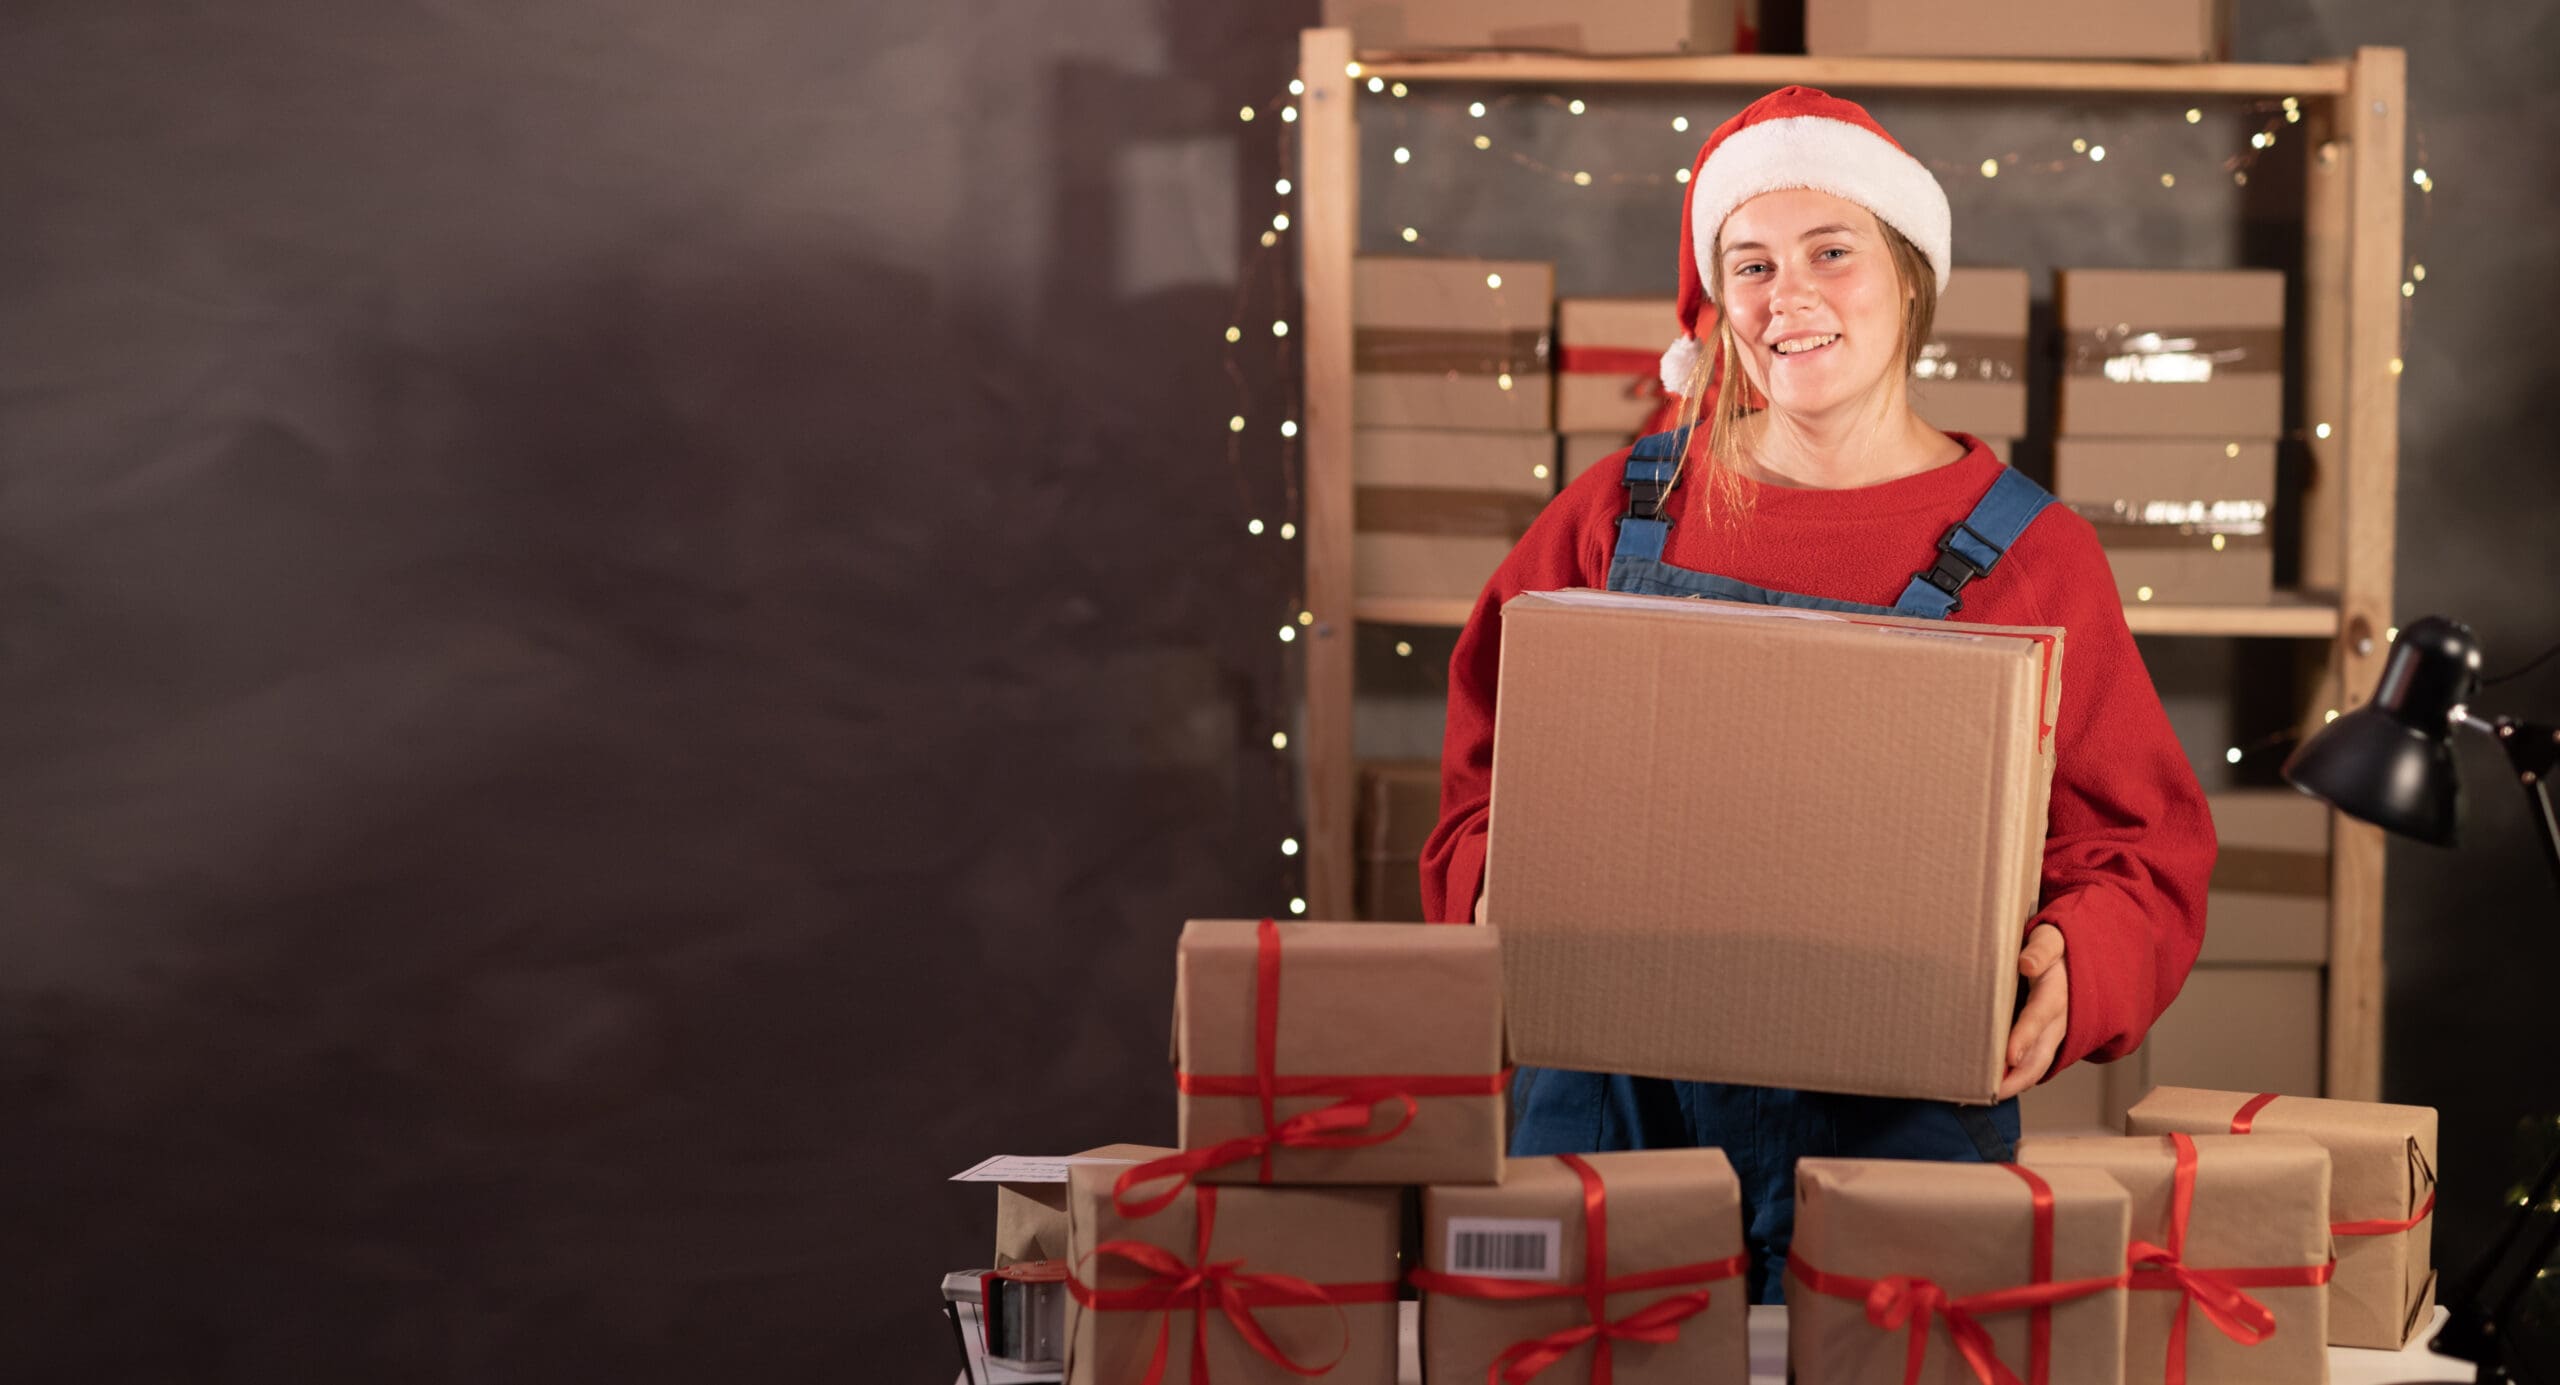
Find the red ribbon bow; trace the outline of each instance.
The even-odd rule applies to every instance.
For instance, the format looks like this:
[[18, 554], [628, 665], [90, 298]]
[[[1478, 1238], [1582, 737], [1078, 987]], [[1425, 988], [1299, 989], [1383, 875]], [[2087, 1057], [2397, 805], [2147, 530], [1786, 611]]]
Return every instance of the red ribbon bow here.
[[[1266, 917], [1257, 924], [1254, 1073], [1234, 1076], [1176, 1073], [1179, 1090], [1191, 1096], [1254, 1096], [1259, 1102], [1263, 1131], [1131, 1166], [1114, 1183], [1114, 1207], [1125, 1217], [1146, 1217], [1172, 1203], [1200, 1172], [1250, 1160], [1259, 1160], [1259, 1182], [1272, 1182], [1271, 1152], [1280, 1148], [1348, 1148], [1382, 1144], [1399, 1136], [1416, 1118], [1420, 1096], [1496, 1096], [1505, 1089], [1510, 1073], [1432, 1076], [1279, 1075], [1276, 1071], [1282, 949], [1277, 921]], [[1334, 1105], [1279, 1121], [1274, 1107], [1278, 1097], [1331, 1096], [1343, 1098]], [[1167, 1177], [1174, 1181], [1161, 1193], [1141, 1200], [1129, 1197], [1132, 1188]], [[1371, 1130], [1380, 1106], [1401, 1104], [1401, 1116], [1385, 1129]]]
[[[1197, 1189], [1196, 1263], [1187, 1263], [1172, 1252], [1144, 1241], [1116, 1240], [1099, 1243], [1090, 1256], [1117, 1258], [1150, 1273], [1147, 1282], [1131, 1288], [1103, 1289], [1069, 1276], [1068, 1292], [1081, 1306], [1098, 1311], [1152, 1311], [1163, 1315], [1143, 1385], [1160, 1385], [1168, 1358], [1173, 1312], [1189, 1311], [1193, 1319], [1190, 1371], [1191, 1385], [1211, 1385], [1206, 1350], [1208, 1322], [1213, 1310], [1222, 1314], [1255, 1353], [1291, 1374], [1310, 1377], [1329, 1373], [1350, 1349], [1350, 1331], [1341, 1304], [1394, 1302], [1397, 1289], [1393, 1282], [1319, 1285], [1294, 1276], [1244, 1273], [1241, 1260], [1210, 1262], [1208, 1255], [1216, 1209], [1215, 1188]], [[1332, 1307], [1342, 1330], [1342, 1345], [1322, 1364], [1309, 1364], [1288, 1355], [1254, 1317], [1254, 1309], [1274, 1307]]]
[[2334, 1270], [2334, 1260], [2318, 1265], [2203, 1270], [2183, 1263], [2197, 1169], [2197, 1152], [2192, 1138], [2184, 1133], [2169, 1134], [2175, 1155], [2167, 1248], [2136, 1240], [2128, 1250], [2129, 1287], [2139, 1290], [2176, 1290], [2181, 1296], [2169, 1333], [2164, 1385], [2185, 1385], [2190, 1309], [2201, 1306], [2211, 1323], [2235, 1342], [2252, 1347], [2274, 1335], [2277, 1325], [2273, 1312], [2244, 1290], [2257, 1287], [2300, 1287], [2327, 1284]]
[[[2416, 1209], [2407, 1218], [2384, 1218], [2333, 1223], [2330, 1228], [2332, 1235], [2354, 1237], [2390, 1235], [2412, 1230], [2431, 1215], [2436, 1201], [2436, 1192], [2431, 1188]], [[2279, 1098], [2277, 1093], [2263, 1093], [2250, 1098], [2238, 1111], [2231, 1122], [2230, 1134], [2241, 1135], [2253, 1133], [2254, 1119], [2270, 1104]]]
[[2046, 1180], [2019, 1165], [2002, 1164], [2028, 1185], [2035, 1217], [2029, 1284], [1952, 1298], [1939, 1285], [1922, 1277], [1895, 1275], [1873, 1280], [1824, 1272], [1792, 1257], [1787, 1272], [1806, 1288], [1827, 1296], [1863, 1302], [1868, 1323], [1884, 1331], [1909, 1328], [1904, 1384], [1918, 1385], [1926, 1356], [1929, 1323], [1932, 1316], [1945, 1320], [1950, 1338], [1980, 1385], [2025, 1385], [2000, 1359], [1979, 1316], [2033, 1309], [2029, 1369], [2034, 1385], [2045, 1385], [2050, 1371], [2050, 1306], [2124, 1286], [2125, 1275], [2060, 1282], [2051, 1281], [2054, 1197]]
[[1407, 1278], [1425, 1292], [1504, 1301], [1579, 1296], [1586, 1300], [1587, 1323], [1515, 1343], [1494, 1358], [1487, 1371], [1487, 1385], [1523, 1385], [1587, 1342], [1594, 1346], [1589, 1385], [1612, 1385], [1614, 1373], [1613, 1343], [1621, 1340], [1660, 1345], [1677, 1339], [1681, 1323], [1710, 1306], [1711, 1289], [1698, 1287], [1658, 1299], [1618, 1319], [1607, 1317], [1608, 1296], [1685, 1285], [1702, 1286], [1741, 1275], [1747, 1262], [1746, 1254], [1614, 1277], [1607, 1273], [1606, 1190], [1597, 1172], [1580, 1155], [1559, 1156], [1583, 1184], [1586, 1271], [1582, 1283], [1547, 1285], [1511, 1279], [1416, 1269]]

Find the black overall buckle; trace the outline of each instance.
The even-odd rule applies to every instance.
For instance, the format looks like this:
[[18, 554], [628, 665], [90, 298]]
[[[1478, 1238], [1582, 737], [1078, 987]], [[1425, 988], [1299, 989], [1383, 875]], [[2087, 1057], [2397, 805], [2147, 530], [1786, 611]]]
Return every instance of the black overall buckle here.
[[1997, 550], [1985, 537], [1960, 521], [1945, 533], [1937, 544], [1937, 554], [1929, 570], [1914, 575], [1945, 593], [1950, 599], [1949, 614], [1962, 611], [1961, 590], [1966, 584], [1989, 573], [1991, 569], [1977, 564], [1952, 546], [1959, 534], [1969, 534], [1985, 549]]

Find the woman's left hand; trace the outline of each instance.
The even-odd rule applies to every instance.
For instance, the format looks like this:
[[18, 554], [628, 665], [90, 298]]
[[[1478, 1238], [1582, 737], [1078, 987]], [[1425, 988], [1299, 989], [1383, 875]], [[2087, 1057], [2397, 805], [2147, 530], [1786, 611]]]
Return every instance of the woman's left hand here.
[[2057, 926], [2048, 923], [2036, 925], [2028, 935], [2018, 963], [2020, 976], [2028, 981], [2028, 997], [2013, 1026], [2005, 1054], [2008, 1070], [1997, 1088], [1998, 1099], [2005, 1100], [2023, 1093], [2042, 1079], [2049, 1070], [2064, 1036], [2068, 1012], [2068, 977], [2063, 936]]

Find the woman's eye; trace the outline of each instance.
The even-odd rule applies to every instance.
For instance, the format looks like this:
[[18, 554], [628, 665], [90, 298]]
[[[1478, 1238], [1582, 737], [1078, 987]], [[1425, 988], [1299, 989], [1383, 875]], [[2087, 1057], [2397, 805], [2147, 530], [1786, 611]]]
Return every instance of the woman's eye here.
[[1828, 258], [1838, 256], [1844, 256], [1849, 253], [1846, 247], [1831, 247], [1819, 252], [1817, 258]]

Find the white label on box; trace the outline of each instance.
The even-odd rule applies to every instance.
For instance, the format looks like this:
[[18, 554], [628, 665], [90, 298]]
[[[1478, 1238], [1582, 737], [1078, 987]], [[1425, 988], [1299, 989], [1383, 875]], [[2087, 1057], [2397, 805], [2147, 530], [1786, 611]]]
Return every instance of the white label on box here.
[[947, 1181], [1060, 1184], [1067, 1182], [1071, 1167], [1084, 1164], [1129, 1164], [1137, 1161], [1119, 1158], [1082, 1156], [1060, 1157], [1008, 1156], [993, 1156]]
[[1514, 1219], [1452, 1216], [1448, 1222], [1447, 1264], [1450, 1272], [1522, 1280], [1555, 1280], [1560, 1273], [1561, 1222], [1554, 1219]]

